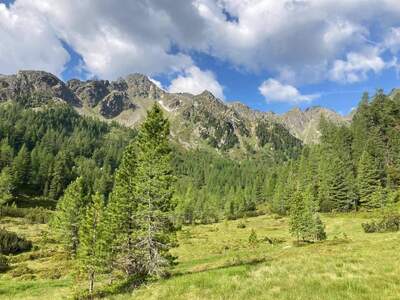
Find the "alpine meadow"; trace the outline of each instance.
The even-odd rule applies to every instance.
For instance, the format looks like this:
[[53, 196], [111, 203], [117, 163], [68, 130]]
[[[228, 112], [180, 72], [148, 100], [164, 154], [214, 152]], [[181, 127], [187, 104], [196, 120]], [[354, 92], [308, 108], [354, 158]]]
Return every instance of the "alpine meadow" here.
[[147, 0], [111, 2], [104, 0], [62, 0], [56, 1], [0, 0], [0, 299], [117, 299], [280, 299], [285, 300], [400, 299], [400, 83], [399, 79], [400, 39], [400, 3], [396, 0], [281, 0], [185, 0], [169, 1]]

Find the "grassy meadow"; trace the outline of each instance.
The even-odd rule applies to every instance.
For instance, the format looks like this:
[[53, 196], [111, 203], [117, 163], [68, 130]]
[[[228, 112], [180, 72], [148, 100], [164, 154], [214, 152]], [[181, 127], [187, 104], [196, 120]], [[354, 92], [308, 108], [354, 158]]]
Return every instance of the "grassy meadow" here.
[[[371, 218], [368, 214], [351, 214], [323, 215], [328, 237], [328, 241], [299, 245], [294, 243], [288, 232], [288, 219], [268, 215], [208, 225], [186, 226], [178, 233], [179, 246], [172, 251], [178, 258], [178, 263], [169, 278], [147, 283], [135, 290], [108, 297], [107, 299], [336, 299], [400, 299], [400, 233], [364, 233], [360, 224]], [[60, 249], [47, 235], [47, 225], [27, 224], [24, 219], [14, 218], [2, 218], [1, 226], [25, 236], [34, 242], [34, 250], [10, 258], [12, 269], [4, 274], [0, 275], [0, 299], [71, 299], [76, 289], [83, 288], [85, 283], [74, 282], [71, 272], [72, 266]], [[253, 228], [259, 241], [255, 244], [249, 243], [249, 236]]]

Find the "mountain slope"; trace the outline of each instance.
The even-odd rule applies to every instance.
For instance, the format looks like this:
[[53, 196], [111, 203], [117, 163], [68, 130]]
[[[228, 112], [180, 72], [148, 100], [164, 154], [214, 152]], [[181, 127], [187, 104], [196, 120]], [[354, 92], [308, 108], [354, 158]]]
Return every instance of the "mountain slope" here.
[[20, 71], [16, 75], [0, 76], [0, 101], [15, 100], [31, 106], [39, 106], [52, 101], [61, 101], [73, 106], [80, 113], [85, 115], [94, 116], [106, 121], [116, 121], [129, 127], [133, 127], [140, 123], [146, 114], [147, 109], [156, 102], [161, 105], [170, 119], [173, 138], [186, 148], [209, 147], [225, 152], [236, 154], [253, 152], [264, 149], [271, 154], [275, 151], [284, 149], [287, 157], [291, 155], [301, 146], [301, 141], [305, 143], [312, 143], [318, 141], [318, 125], [321, 115], [337, 123], [346, 122], [341, 116], [329, 110], [321, 108], [312, 108], [305, 111], [293, 110], [283, 115], [277, 115], [273, 113], [256, 111], [240, 103], [225, 103], [207, 91], [197, 95], [193, 95], [185, 93], [169, 93], [159, 88], [145, 76], [140, 74], [133, 74], [115, 81], [101, 80], [92, 80], [84, 81], [73, 79], [65, 83], [52, 74], [41, 71]]

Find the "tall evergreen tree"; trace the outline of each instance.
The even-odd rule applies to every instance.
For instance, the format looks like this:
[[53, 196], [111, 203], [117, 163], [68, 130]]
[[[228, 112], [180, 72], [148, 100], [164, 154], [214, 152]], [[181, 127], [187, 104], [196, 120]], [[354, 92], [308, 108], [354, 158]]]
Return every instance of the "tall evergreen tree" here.
[[110, 231], [109, 236], [113, 237], [111, 261], [128, 275], [136, 274], [149, 275], [161, 275], [168, 264], [170, 256], [168, 252], [174, 239], [174, 228], [170, 218], [170, 214], [173, 208], [172, 196], [173, 192], [172, 186], [174, 179], [171, 166], [171, 150], [169, 144], [169, 124], [167, 119], [163, 117], [161, 109], [157, 104], [148, 113], [146, 120], [142, 123], [136, 140], [127, 147], [124, 153], [121, 165], [117, 171], [114, 187], [108, 207], [108, 217], [110, 224]]
[[3, 168], [0, 174], [0, 207], [5, 204], [9, 203], [13, 198], [13, 193], [12, 195], [13, 187], [13, 181], [9, 167], [4, 167], [6, 168]]
[[371, 197], [376, 190], [381, 186], [380, 176], [377, 164], [373, 157], [369, 153], [368, 151], [364, 151], [361, 156], [358, 166], [357, 175], [357, 182], [359, 197], [359, 203], [361, 207], [371, 208], [375, 206], [373, 199]]
[[137, 209], [137, 205], [135, 196], [136, 186], [136, 174], [137, 164], [135, 144], [132, 142], [125, 148], [121, 163], [116, 172], [114, 186], [106, 211], [106, 224], [105, 237], [107, 241], [108, 249], [108, 259], [109, 267], [118, 269], [122, 271], [128, 276], [139, 272], [141, 268], [138, 258], [135, 254], [136, 250], [135, 246], [137, 225], [134, 217], [134, 213]]
[[88, 291], [91, 296], [93, 294], [95, 279], [97, 273], [103, 270], [105, 254], [105, 240], [103, 236], [103, 232], [104, 226], [103, 222], [104, 204], [104, 198], [100, 193], [96, 193], [92, 198], [91, 202], [88, 206], [80, 224], [79, 231], [79, 245], [77, 253], [77, 261], [80, 272], [87, 276], [88, 284]]
[[54, 228], [56, 234], [62, 243], [65, 249], [74, 257], [77, 251], [79, 243], [79, 229], [82, 218], [87, 202], [83, 189], [83, 178], [79, 177], [67, 187], [63, 197], [58, 201], [56, 211], [50, 225]]
[[137, 158], [137, 172], [135, 177], [137, 186], [136, 191], [137, 210], [135, 214], [135, 218], [137, 222], [137, 245], [142, 250], [146, 273], [150, 275], [162, 275], [165, 266], [168, 266], [170, 257], [168, 252], [174, 239], [174, 228], [170, 218], [170, 214], [173, 208], [172, 198], [174, 177], [172, 173], [171, 160], [171, 149], [169, 143], [169, 122], [163, 115], [161, 108], [156, 103], [149, 112], [146, 119], [140, 128], [136, 142], [138, 151]]
[[18, 190], [22, 188], [28, 183], [30, 174], [30, 155], [28, 150], [26, 146], [24, 145], [23, 145], [17, 155], [14, 159], [12, 165], [12, 170], [14, 181], [15, 186]]

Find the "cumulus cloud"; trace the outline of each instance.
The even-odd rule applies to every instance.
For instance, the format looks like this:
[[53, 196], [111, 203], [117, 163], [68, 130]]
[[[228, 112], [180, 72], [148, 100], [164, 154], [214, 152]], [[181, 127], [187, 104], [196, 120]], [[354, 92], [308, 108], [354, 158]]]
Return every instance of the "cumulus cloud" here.
[[352, 52], [347, 55], [346, 60], [336, 60], [330, 72], [330, 76], [332, 80], [337, 81], [348, 83], [353, 83], [361, 81], [366, 79], [369, 72], [378, 73], [383, 70], [387, 65], [379, 55], [379, 49], [375, 48], [371, 48], [362, 53], [356, 53]]
[[397, 54], [400, 50], [400, 27], [394, 27], [396, 28], [391, 28], [384, 41], [384, 44], [392, 53]]
[[185, 69], [183, 73], [176, 78], [171, 81], [171, 85], [168, 87], [168, 91], [173, 93], [182, 92], [187, 92], [193, 94], [199, 94], [206, 90], [210, 91], [217, 97], [224, 100], [223, 88], [216, 79], [214, 74], [210, 71], [207, 70], [205, 71], [200, 70], [197, 66], [192, 66], [186, 69]]
[[277, 80], [273, 79], [268, 79], [262, 83], [259, 87], [259, 91], [265, 98], [269, 102], [285, 102], [297, 104], [303, 102], [310, 102], [315, 99], [320, 96], [316, 94], [302, 95], [298, 89], [293, 86], [287, 84], [283, 84]]
[[68, 53], [63, 47], [60, 41], [43, 18], [31, 11], [14, 6], [9, 9], [4, 4], [0, 4], [0, 73], [9, 74], [14, 73], [20, 69], [45, 69], [58, 75], [62, 72], [64, 64], [68, 61], [69, 57]]
[[[0, 57], [0, 72], [13, 72], [21, 68], [38, 68], [60, 73], [68, 57], [60, 42], [61, 38], [82, 56], [87, 71], [99, 77], [111, 79], [134, 72], [140, 72], [149, 75], [179, 73], [195, 65], [190, 55], [195, 51], [208, 54], [237, 68], [252, 72], [268, 71], [275, 78], [292, 85], [329, 80], [352, 82], [365, 79], [370, 71], [379, 72], [384, 50], [390, 49], [393, 56], [399, 52], [399, 34], [400, 5], [398, 0], [281, 0], [173, 0], [165, 1], [153, 0], [139, 1], [121, 0], [117, 2], [106, 0], [17, 0], [8, 8], [1, 4], [0, 19]], [[371, 45], [371, 36], [381, 50], [373, 56], [365, 52]], [[356, 66], [355, 58], [365, 58], [369, 60], [369, 72], [366, 66]]]

